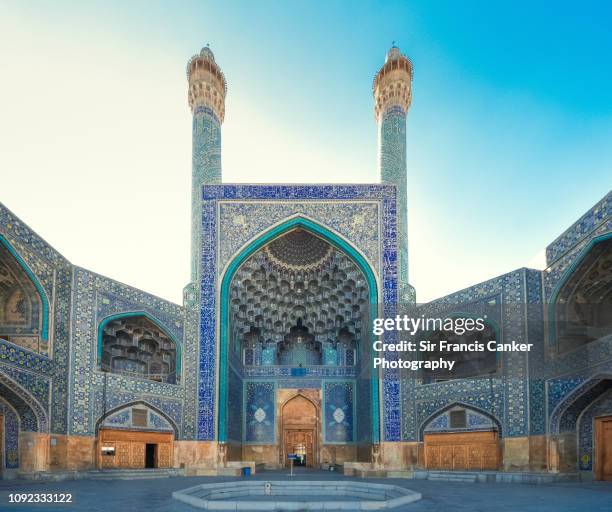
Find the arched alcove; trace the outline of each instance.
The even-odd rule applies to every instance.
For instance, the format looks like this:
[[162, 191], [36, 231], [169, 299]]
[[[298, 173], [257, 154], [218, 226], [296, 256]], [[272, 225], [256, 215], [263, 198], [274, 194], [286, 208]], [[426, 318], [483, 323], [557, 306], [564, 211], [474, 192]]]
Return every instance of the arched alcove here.
[[564, 353], [578, 348], [612, 333], [612, 237], [608, 235], [594, 240], [585, 248], [574, 264], [566, 272], [555, 289], [551, 299], [551, 339], [554, 343], [558, 353]]
[[19, 384], [7, 376], [0, 372], [0, 396], [13, 407], [19, 416], [20, 422], [20, 431], [25, 432], [48, 432], [48, 420], [46, 410], [32, 394]]
[[158, 408], [151, 404], [141, 400], [127, 403], [112, 409], [104, 413], [96, 422], [96, 432], [104, 428], [130, 429], [141, 430], [167, 432], [172, 432], [178, 439], [179, 433], [179, 429], [174, 420]]
[[238, 269], [231, 283], [230, 299], [231, 344], [234, 352], [246, 366], [344, 366], [356, 365], [356, 350], [367, 327], [363, 322], [369, 311], [368, 288], [365, 276], [348, 256], [324, 240], [301, 228], [297, 228], [277, 238], [249, 257]]
[[[282, 354], [293, 344], [308, 343], [300, 353], [308, 355], [307, 362], [320, 361], [324, 365], [370, 364], [370, 343], [363, 341], [371, 316], [378, 316], [378, 285], [373, 271], [363, 255], [339, 235], [311, 220], [301, 217], [293, 217], [272, 228], [247, 244], [230, 262], [222, 274], [220, 297], [220, 323], [218, 437], [220, 441], [228, 441], [228, 422], [234, 424], [241, 419], [234, 416], [228, 418], [228, 397], [237, 397], [241, 383], [233, 370], [230, 379], [229, 356], [247, 365], [274, 366], [282, 362]], [[361, 436], [365, 442], [378, 442], [380, 434], [379, 415], [379, 384], [376, 372], [369, 372], [368, 377], [362, 379], [356, 399], [366, 403], [359, 421], [367, 425], [367, 433]], [[289, 357], [285, 362], [292, 367], [290, 376], [299, 375], [300, 362]]]
[[592, 377], [577, 386], [560, 401], [551, 413], [549, 431], [554, 435], [556, 456], [558, 469], [566, 471], [574, 471], [579, 470], [593, 472], [593, 478], [601, 480], [612, 480], [612, 474], [601, 465], [603, 453], [609, 453], [612, 442], [612, 374], [601, 374]]
[[161, 327], [155, 319], [145, 312], [131, 312], [111, 316], [102, 320], [98, 328], [98, 352], [100, 369], [107, 372], [126, 375], [166, 383], [175, 384], [179, 383], [180, 367], [180, 348], [174, 337]]
[[35, 276], [11, 245], [0, 235], [0, 338], [7, 340], [26, 349], [48, 355], [48, 303], [45, 292]]
[[501, 437], [502, 430], [500, 421], [494, 416], [488, 412], [476, 407], [459, 402], [455, 402], [440, 409], [426, 418], [421, 424], [419, 431], [419, 438], [423, 439], [424, 434], [428, 432], [449, 432], [475, 430], [494, 430], [498, 431]]
[[[47, 413], [39, 401], [28, 391], [17, 382], [0, 372], [0, 476], [4, 477], [4, 471], [12, 472], [14, 477], [17, 470], [27, 471], [32, 469], [32, 463], [35, 468], [41, 452], [44, 448], [41, 444], [42, 436], [31, 435], [26, 442], [22, 443], [22, 434], [31, 433], [48, 433], [48, 426]], [[26, 467], [23, 466], [25, 460]]]

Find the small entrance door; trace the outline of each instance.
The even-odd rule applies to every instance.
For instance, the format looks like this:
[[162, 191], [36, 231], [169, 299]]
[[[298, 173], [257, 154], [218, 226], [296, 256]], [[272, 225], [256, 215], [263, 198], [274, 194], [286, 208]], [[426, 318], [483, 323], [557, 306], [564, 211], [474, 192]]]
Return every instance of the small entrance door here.
[[282, 437], [281, 446], [281, 464], [287, 468], [290, 464], [288, 458], [288, 454], [295, 454], [299, 457], [293, 463], [310, 467], [315, 467], [318, 463], [317, 451], [318, 447], [318, 440], [317, 436], [319, 431], [318, 410], [313, 401], [300, 394], [289, 399], [282, 407], [281, 418]]
[[[306, 430], [285, 430], [285, 454], [295, 454], [299, 457], [294, 462], [295, 465], [301, 465], [311, 467], [313, 466], [313, 453], [314, 429], [310, 429]], [[285, 465], [289, 465], [289, 461], [287, 460]]]
[[156, 445], [154, 444], [146, 444], [145, 453], [145, 468], [152, 468], [156, 467], [155, 464], [155, 459]]
[[595, 479], [602, 480], [612, 481], [612, 416], [608, 416], [601, 418], [595, 418]]

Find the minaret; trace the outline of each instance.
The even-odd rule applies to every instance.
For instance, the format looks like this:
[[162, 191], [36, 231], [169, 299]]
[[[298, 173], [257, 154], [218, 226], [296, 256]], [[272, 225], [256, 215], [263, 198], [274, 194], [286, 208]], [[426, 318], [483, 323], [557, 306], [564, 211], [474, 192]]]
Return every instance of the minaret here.
[[198, 54], [193, 56], [187, 64], [188, 92], [188, 102], [193, 114], [192, 135], [192, 212], [191, 283], [198, 282], [201, 254], [201, 226], [202, 222], [201, 199], [201, 186], [207, 184], [220, 184], [222, 180], [221, 161], [221, 125], [224, 119], [225, 109], [225, 98], [227, 90], [226, 80], [209, 47], [205, 46]]
[[407, 203], [406, 129], [406, 116], [411, 103], [412, 91], [413, 66], [410, 60], [400, 52], [394, 44], [387, 54], [385, 63], [375, 76], [373, 83], [373, 91], [375, 102], [375, 114], [379, 131], [379, 161], [380, 179], [382, 183], [393, 184], [397, 187], [398, 233], [398, 269], [399, 301], [411, 303], [415, 301], [415, 293], [408, 281]]

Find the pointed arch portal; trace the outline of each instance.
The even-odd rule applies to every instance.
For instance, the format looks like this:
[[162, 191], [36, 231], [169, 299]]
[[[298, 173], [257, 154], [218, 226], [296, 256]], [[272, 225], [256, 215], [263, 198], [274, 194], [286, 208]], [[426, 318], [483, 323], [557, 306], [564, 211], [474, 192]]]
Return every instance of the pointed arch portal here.
[[[265, 232], [245, 246], [233, 259], [226, 268], [221, 281], [220, 294], [219, 379], [218, 416], [218, 441], [223, 442], [227, 441], [228, 378], [228, 351], [230, 340], [230, 318], [229, 311], [230, 289], [232, 281], [237, 271], [246, 260], [257, 251], [273, 240], [295, 229], [299, 228], [309, 232], [321, 238], [337, 249], [348, 255], [365, 277], [368, 285], [370, 310], [377, 314], [378, 300], [378, 289], [376, 277], [371, 267], [363, 255], [348, 242], [337, 234], [310, 219], [298, 216], [289, 219]], [[377, 443], [380, 437], [379, 389], [379, 381], [374, 371], [370, 379], [371, 421], [371, 434], [372, 442]]]

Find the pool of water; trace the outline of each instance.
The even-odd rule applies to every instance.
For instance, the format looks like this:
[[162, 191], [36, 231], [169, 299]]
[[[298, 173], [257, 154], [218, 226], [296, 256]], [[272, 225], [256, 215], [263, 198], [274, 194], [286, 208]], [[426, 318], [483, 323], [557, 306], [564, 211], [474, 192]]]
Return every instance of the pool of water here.
[[210, 510], [253, 510], [286, 511], [311, 510], [368, 510], [391, 509], [420, 500], [421, 494], [406, 488], [394, 485], [352, 481], [314, 481], [310, 480], [300, 481], [241, 481], [197, 485], [186, 489], [173, 492], [173, 498], [198, 508]]

